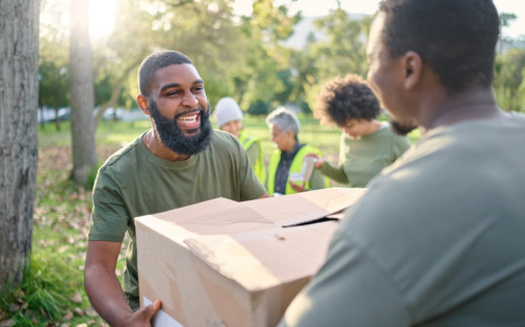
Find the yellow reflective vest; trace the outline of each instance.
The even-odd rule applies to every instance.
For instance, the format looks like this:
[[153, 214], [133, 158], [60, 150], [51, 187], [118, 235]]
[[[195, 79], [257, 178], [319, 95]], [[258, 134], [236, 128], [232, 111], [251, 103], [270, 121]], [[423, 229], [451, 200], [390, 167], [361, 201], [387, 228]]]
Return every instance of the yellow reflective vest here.
[[[275, 178], [277, 170], [281, 157], [281, 152], [279, 149], [275, 149], [272, 154], [269, 162], [268, 169], [268, 173], [266, 187], [269, 195], [272, 197], [275, 189]], [[298, 152], [295, 156], [290, 167], [289, 174], [296, 173], [300, 173], [302, 169], [303, 163], [304, 158], [307, 153], [315, 153], [319, 156], [322, 157], [320, 150], [312, 146], [304, 145]], [[286, 187], [285, 194], [290, 194], [297, 193], [289, 184], [289, 178]], [[325, 187], [329, 187], [329, 179], [324, 176], [325, 182]], [[305, 186], [306, 190], [310, 189], [310, 181], [306, 181]], [[296, 184], [301, 186], [302, 182], [301, 181], [297, 181]]]
[[254, 143], [257, 143], [259, 148], [257, 161], [254, 163], [252, 163], [252, 166], [256, 175], [262, 184], [265, 185], [266, 177], [266, 169], [264, 163], [262, 149], [260, 142], [260, 140], [254, 137], [245, 135], [242, 131], [239, 137], [239, 141], [243, 146], [246, 151], [248, 151]]

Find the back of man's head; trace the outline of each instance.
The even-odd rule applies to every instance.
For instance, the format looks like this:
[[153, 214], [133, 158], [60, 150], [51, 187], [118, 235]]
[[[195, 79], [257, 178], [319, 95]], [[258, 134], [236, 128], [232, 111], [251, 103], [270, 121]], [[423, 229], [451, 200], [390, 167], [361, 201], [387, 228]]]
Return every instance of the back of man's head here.
[[139, 92], [146, 97], [150, 97], [151, 87], [155, 79], [157, 71], [170, 65], [185, 64], [192, 64], [191, 60], [185, 55], [179, 52], [170, 50], [164, 50], [152, 54], [145, 58], [141, 64], [138, 71], [138, 80]]
[[496, 45], [499, 34], [499, 17], [492, 0], [384, 0], [380, 6], [380, 11], [386, 14], [385, 24], [382, 36], [382, 41], [386, 46], [390, 56], [394, 58], [410, 51], [417, 52], [421, 57], [440, 77], [442, 83], [450, 93], [460, 93], [473, 86], [481, 86], [488, 87], [492, 84]]

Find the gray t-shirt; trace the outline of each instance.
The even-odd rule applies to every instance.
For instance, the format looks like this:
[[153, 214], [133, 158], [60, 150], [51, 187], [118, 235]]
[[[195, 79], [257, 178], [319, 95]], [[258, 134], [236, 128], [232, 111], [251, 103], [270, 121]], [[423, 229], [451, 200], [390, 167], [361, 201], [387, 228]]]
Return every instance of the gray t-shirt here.
[[124, 273], [124, 291], [132, 309], [138, 309], [138, 280], [134, 217], [161, 212], [219, 197], [223, 197], [238, 201], [260, 198], [265, 192], [264, 186], [260, 183], [252, 169], [247, 153], [235, 137], [225, 132], [214, 131], [210, 145], [206, 150], [184, 161], [174, 162], [161, 159], [151, 153], [144, 144], [141, 136], [109, 158], [99, 171], [93, 193], [93, 208], [89, 236], [89, 240], [98, 240], [116, 242], [122, 242], [127, 230], [131, 240], [126, 255], [126, 269]]
[[360, 327], [451, 326], [474, 327], [525, 326], [525, 167], [525, 116], [515, 115], [504, 120], [489, 121], [483, 120], [465, 122], [432, 130], [394, 164], [386, 169], [370, 183], [368, 192], [348, 211], [332, 241], [326, 262], [317, 274], [290, 305], [280, 326], [356, 326]]

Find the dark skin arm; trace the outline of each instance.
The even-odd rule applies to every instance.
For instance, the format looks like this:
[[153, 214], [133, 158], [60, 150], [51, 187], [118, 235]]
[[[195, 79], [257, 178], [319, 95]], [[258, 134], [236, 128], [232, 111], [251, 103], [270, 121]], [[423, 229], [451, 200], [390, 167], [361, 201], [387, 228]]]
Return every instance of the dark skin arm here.
[[116, 265], [121, 246], [120, 242], [93, 241], [89, 241], [85, 264], [84, 277], [84, 283], [87, 294], [93, 306], [102, 318], [106, 320], [111, 326], [151, 326], [150, 322], [153, 316], [160, 308], [161, 304], [160, 300], [156, 300], [153, 304], [142, 308], [133, 313], [126, 300], [119, 281], [115, 274]]

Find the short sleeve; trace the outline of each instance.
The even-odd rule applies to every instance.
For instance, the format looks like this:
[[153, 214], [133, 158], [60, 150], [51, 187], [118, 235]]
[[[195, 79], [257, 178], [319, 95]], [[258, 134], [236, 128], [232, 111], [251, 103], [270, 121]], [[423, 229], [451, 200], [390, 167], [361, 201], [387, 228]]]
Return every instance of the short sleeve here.
[[394, 154], [395, 156], [394, 160], [395, 160], [403, 155], [403, 153], [407, 151], [411, 145], [410, 140], [406, 137], [396, 137], [394, 149], [395, 153]]
[[122, 242], [131, 220], [123, 200], [120, 194], [119, 189], [111, 176], [107, 173], [106, 169], [102, 168], [97, 177], [93, 192], [93, 207], [90, 225], [89, 236], [89, 240], [95, 240], [117, 242]]

